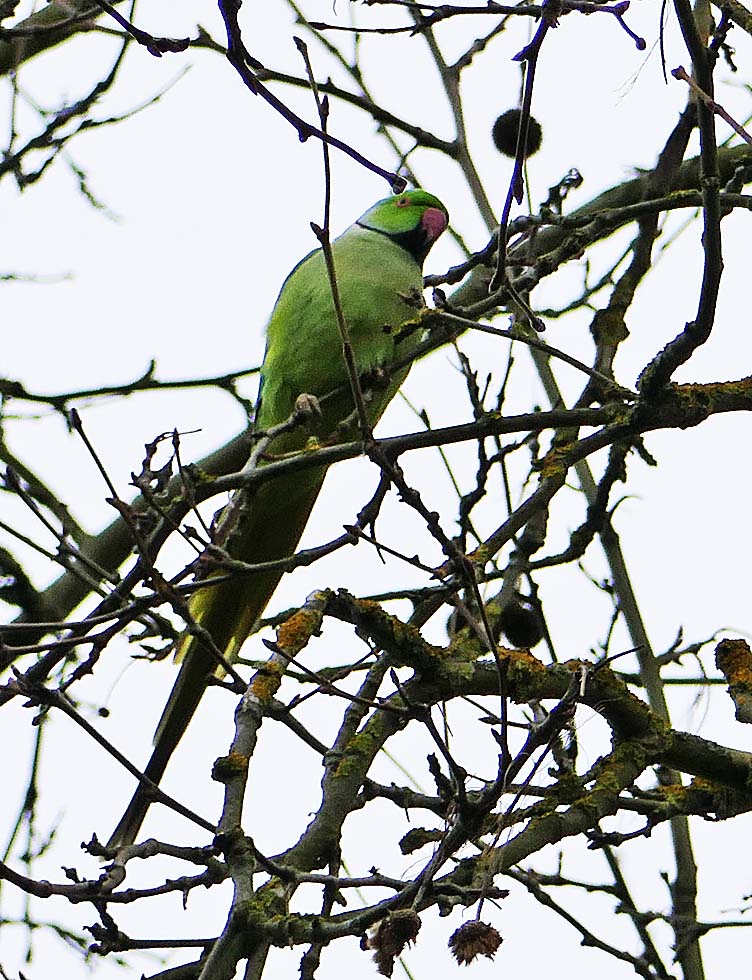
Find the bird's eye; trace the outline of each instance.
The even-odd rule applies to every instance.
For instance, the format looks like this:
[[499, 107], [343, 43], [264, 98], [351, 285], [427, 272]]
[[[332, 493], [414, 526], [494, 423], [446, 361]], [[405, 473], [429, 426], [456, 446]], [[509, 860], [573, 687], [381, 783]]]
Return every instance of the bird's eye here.
[[409, 202], [407, 198], [399, 198], [395, 203], [397, 207], [404, 207], [408, 206]]

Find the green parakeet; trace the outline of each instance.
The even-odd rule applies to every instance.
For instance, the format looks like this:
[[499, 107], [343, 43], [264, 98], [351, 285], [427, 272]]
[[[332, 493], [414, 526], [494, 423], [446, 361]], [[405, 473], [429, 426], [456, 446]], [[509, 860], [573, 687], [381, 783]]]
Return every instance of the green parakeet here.
[[[335, 273], [359, 375], [367, 375], [410, 353], [420, 339], [418, 330], [399, 338], [399, 326], [416, 316], [416, 300], [422, 293], [422, 264], [429, 250], [448, 225], [447, 210], [437, 198], [421, 189], [378, 201], [332, 244]], [[313, 425], [321, 442], [337, 440], [337, 427], [354, 409], [324, 254], [320, 249], [309, 254], [292, 270], [281, 290], [269, 322], [256, 420], [257, 429], [266, 430], [290, 418], [301, 394], [313, 395], [320, 400], [321, 413]], [[292, 556], [325, 477], [325, 468], [316, 468], [278, 477], [232, 503], [237, 520], [222, 545], [233, 556], [251, 564]], [[189, 610], [229, 660], [233, 660], [271, 597], [282, 573], [276, 571], [237, 577], [221, 585], [200, 590], [192, 597]], [[217, 664], [199, 639], [186, 633], [177, 652], [183, 663], [155, 734], [153, 754], [144, 772], [151, 781], [158, 783], [205, 690]], [[111, 838], [110, 847], [133, 843], [152, 799], [141, 784]], [[407, 374], [407, 367], [374, 391], [366, 406], [372, 425], [377, 421]], [[311, 435], [300, 426], [275, 438], [264, 455], [265, 460], [301, 450]]]

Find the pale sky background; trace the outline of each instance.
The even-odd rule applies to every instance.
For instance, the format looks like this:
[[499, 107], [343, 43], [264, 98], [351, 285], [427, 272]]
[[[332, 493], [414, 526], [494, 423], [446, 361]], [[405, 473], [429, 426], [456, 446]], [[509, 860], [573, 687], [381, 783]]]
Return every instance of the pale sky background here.
[[[221, 55], [198, 50], [157, 60], [133, 44], [116, 87], [94, 109], [99, 118], [136, 106], [189, 70], [160, 102], [123, 123], [80, 136], [65, 153], [87, 172], [91, 190], [119, 220], [111, 220], [84, 201], [64, 157], [22, 195], [8, 179], [0, 185], [0, 272], [71, 277], [50, 285], [3, 283], [2, 373], [36, 391], [56, 392], [135, 379], [154, 357], [160, 379], [213, 375], [259, 364], [266, 319], [286, 273], [315, 243], [308, 222], [321, 220], [323, 182], [319, 142], [300, 144], [293, 128], [247, 91]], [[724, 415], [692, 431], [649, 435], [645, 443], [661, 464], [656, 471], [634, 458], [616, 523], [656, 651], [668, 649], [681, 626], [688, 643], [727, 627], [744, 636], [750, 630], [747, 561], [750, 548], [746, 419]], [[648, 52], [640, 53], [611, 17], [569, 15], [545, 41], [533, 108], [544, 129], [544, 147], [528, 168], [534, 205], [573, 166], [586, 180], [567, 205], [574, 208], [651, 163], [686, 97], [682, 83], [661, 79], [657, 6], [637, 1], [626, 15], [629, 25], [648, 40]], [[182, 454], [196, 460], [241, 429], [244, 414], [226, 394], [193, 389], [76, 406], [108, 472], [125, 497], [147, 441], [176, 427], [183, 431]], [[48, 727], [39, 833], [59, 820], [57, 844], [37, 870], [56, 882], [91, 833], [107, 838], [132, 790], [132, 780], [63, 717]], [[577, 936], [513, 885], [511, 898], [488, 916], [507, 939], [495, 961], [470, 967], [477, 980], [529, 970], [590, 976], [632, 977], [631, 969], [580, 945]], [[321, 766], [267, 722], [254, 764], [246, 827], [267, 854], [296, 840], [317, 803]], [[619, 353], [617, 377], [632, 386], [649, 356], [679, 332], [696, 308], [701, 268], [698, 224], [667, 250], [628, 317], [632, 336]], [[57, 415], [28, 406], [28, 418], [6, 425], [12, 449], [38, 469], [93, 532], [112, 520], [105, 487], [86, 452]], [[80, 685], [79, 696], [107, 702], [113, 716], [96, 724], [135, 761], [146, 761], [153, 727], [175, 676], [171, 666], [129, 665], [129, 648], [112, 646], [95, 679]], [[523, 22], [495, 41], [466, 76], [467, 123], [476, 160], [495, 208], [502, 205], [511, 166], [492, 147], [489, 130], [497, 114], [517, 103], [519, 68], [509, 60], [527, 38]], [[404, 37], [364, 40], [362, 57], [374, 93], [398, 114], [447, 138], [453, 129], [423, 43]], [[737, 214], [724, 223], [725, 282], [714, 336], [678, 379], [723, 380], [749, 374], [747, 216]], [[28, 64], [19, 75], [22, 93], [47, 108], [81, 97], [107, 69], [115, 50], [112, 40], [88, 34]], [[563, 658], [586, 656], [604, 635], [611, 607], [581, 577], [558, 571], [539, 574], [546, 613]], [[701, 916], [715, 919], [752, 889], [748, 864], [731, 858], [749, 823], [743, 817], [727, 825], [692, 823], [701, 874]], [[192, 798], [192, 776], [225, 751], [232, 733], [230, 714], [215, 692], [206, 698], [163, 783], [212, 820], [222, 799], [215, 783]], [[420, 579], [410, 568], [381, 562], [362, 545], [285, 578], [271, 608], [299, 604], [312, 588], [331, 585], [368, 593]], [[117, 912], [121, 928], [135, 935], [214, 935], [223, 925], [230, 885], [205, 895], [194, 892], [184, 915], [177, 897]], [[403, 391], [439, 425], [471, 418], [452, 352], [440, 351], [414, 368]], [[393, 842], [410, 828], [394, 808], [383, 806], [380, 839], [362, 813], [348, 821], [345, 840], [350, 871], [410, 872], [412, 859], [400, 859]], [[326, 541], [354, 517], [364, 496], [358, 482], [376, 480], [370, 465], [351, 461], [330, 475], [302, 545]], [[248, 48], [268, 66], [301, 74], [286, 5], [281, 2], [241, 12]], [[458, 171], [435, 154], [423, 151], [410, 159], [426, 187], [444, 199], [456, 227], [474, 249], [488, 240]], [[673, 695], [674, 726], [747, 750], [751, 741], [721, 690], [695, 704], [690, 692]], [[83, 977], [91, 971], [50, 935], [39, 934], [32, 965], [20, 961], [25, 936], [7, 928], [0, 931], [0, 964], [9, 975]], [[674, 873], [665, 827], [625, 850], [625, 868], [636, 897], [657, 910], [669, 905], [658, 872]], [[332, 228], [339, 232], [389, 189], [384, 182], [335, 152]], [[134, 19], [143, 29], [176, 37], [195, 34], [196, 22], [222, 40], [220, 19], [212, 5], [185, 0], [143, 6]], [[13, 816], [22, 794], [32, 735], [23, 707], [0, 711], [6, 794], [3, 810]], [[455, 971], [444, 944], [461, 919], [457, 912], [449, 922], [428, 914], [418, 944], [406, 957], [414, 976]], [[407, 475], [439, 510], [456, 512], [450, 484], [437, 453], [404, 458]], [[335, 102], [329, 127], [389, 170], [395, 165], [388, 149], [362, 117]], [[741, 121], [749, 114], [749, 38], [734, 30], [739, 75], [720, 67], [720, 101]], [[630, 924], [606, 903], [558, 895], [606, 940], [635, 949]], [[407, 553], [438, 562], [438, 553], [415, 516], [391, 499], [381, 521]], [[377, 975], [353, 939], [327, 953], [318, 976]], [[477, 743], [477, 727], [456, 715], [454, 747], [471, 772], [493, 764], [488, 739]], [[709, 976], [747, 949], [744, 930], [725, 930], [702, 941]], [[548, 342], [590, 360], [587, 315], [549, 324]], [[310, 667], [349, 658], [358, 646], [348, 630], [331, 627], [310, 654]], [[577, 295], [584, 267], [575, 261], [534, 294], [537, 308]], [[504, 371], [506, 343], [477, 335], [461, 342], [476, 367]], [[438, 32], [449, 60], [492, 25], [467, 18]], [[551, 551], [581, 519], [582, 499], [572, 491], [555, 507]], [[606, 726], [583, 709], [578, 716], [583, 757], [590, 764], [605, 747]], [[309, 17], [376, 23], [379, 13], [341, 2], [309, 5]], [[544, 400], [532, 368], [516, 371], [507, 412]], [[570, 843], [563, 873], [596, 880], [602, 873], [602, 858]], [[157, 958], [132, 954], [128, 971], [94, 958], [90, 970], [103, 979], [157, 972]], [[92, 909], [58, 900], [43, 909], [77, 930], [94, 920]], [[411, 739], [398, 760], [426, 788], [426, 744]], [[396, 399], [379, 428], [382, 434], [420, 428], [404, 402]], [[180, 838], [186, 823], [154, 807], [144, 832]], [[22, 508], [3, 495], [0, 514], [44, 543], [50, 542]], [[425, 271], [438, 273], [460, 258], [447, 235], [430, 254]], [[690, 64], [671, 16], [666, 32], [667, 68]], [[275, 88], [305, 118], [315, 119], [311, 95]], [[301, 949], [276, 953], [278, 976], [296, 976]], [[314, 68], [321, 79], [336, 68], [310, 39]], [[458, 473], [475, 463], [471, 445], [449, 452]], [[20, 105], [18, 128], [30, 134], [39, 126], [33, 110]], [[2, 915], [17, 915], [22, 907], [7, 885], [2, 891]], [[607, 574], [596, 545], [584, 561], [596, 579]], [[405, 775], [384, 758], [376, 777], [402, 783]], [[129, 885], [155, 881], [148, 867], [129, 867]], [[565, 391], [577, 391], [581, 377], [556, 367]], [[552, 871], [558, 854], [551, 848], [530, 865]], [[620, 234], [602, 251], [617, 254], [630, 238]], [[96, 865], [80, 853], [80, 873], [96, 875]], [[50, 570], [33, 559], [41, 584]], [[0, 124], [7, 133], [7, 88]], [[311, 723], [327, 732], [320, 710]], [[257, 637], [248, 655], [261, 655]], [[440, 622], [428, 632], [441, 639]]]

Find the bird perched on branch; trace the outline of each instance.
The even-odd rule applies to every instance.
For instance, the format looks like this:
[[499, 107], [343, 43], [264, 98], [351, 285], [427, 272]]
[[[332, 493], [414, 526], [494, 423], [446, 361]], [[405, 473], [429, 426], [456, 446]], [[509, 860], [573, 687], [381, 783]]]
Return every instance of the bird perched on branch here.
[[[420, 340], [420, 332], [398, 329], [415, 316], [423, 286], [422, 265], [431, 247], [447, 227], [448, 215], [445, 206], [428, 191], [412, 190], [377, 202], [330, 246], [341, 309], [354, 356], [355, 371], [362, 379], [409, 355]], [[332, 283], [324, 252], [320, 248], [303, 259], [286, 278], [269, 321], [256, 421], [257, 429], [266, 431], [288, 420], [304, 395], [314, 396], [316, 434], [323, 443], [343, 438], [337, 426], [354, 412], [355, 403], [350, 376], [343, 354], [341, 327], [333, 299]], [[230, 528], [219, 543], [231, 557], [255, 564], [288, 557], [294, 553], [324, 479], [325, 467], [284, 474], [259, 486], [255, 492], [238, 491], [226, 509], [233, 512]], [[197, 591], [190, 601], [189, 611], [229, 662], [233, 660], [266, 606], [283, 572], [276, 570], [234, 577], [222, 584]], [[181, 668], [155, 733], [153, 753], [144, 773], [154, 783], [158, 783], [214, 672], [218, 662], [198, 635], [186, 633], [177, 646]], [[151, 801], [149, 790], [141, 783], [110, 840], [111, 848], [134, 842]], [[407, 365], [393, 373], [386, 384], [373, 389], [365, 406], [369, 424], [374, 426], [407, 374]], [[266, 461], [303, 449], [309, 435], [299, 426], [274, 437], [264, 453]]]

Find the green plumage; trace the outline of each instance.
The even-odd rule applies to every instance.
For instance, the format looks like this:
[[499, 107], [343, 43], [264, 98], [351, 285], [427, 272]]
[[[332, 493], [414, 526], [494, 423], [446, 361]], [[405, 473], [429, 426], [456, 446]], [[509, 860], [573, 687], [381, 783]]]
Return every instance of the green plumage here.
[[[447, 223], [446, 211], [438, 199], [424, 191], [412, 191], [377, 203], [331, 245], [342, 309], [348, 328], [358, 372], [362, 377], [410, 353], [420, 339], [417, 330], [400, 340], [398, 327], [416, 315], [416, 303], [422, 292], [422, 260]], [[301, 393], [321, 398], [321, 417], [312, 425], [320, 442], [334, 439], [338, 424], [354, 410], [324, 255], [319, 249], [300, 262], [284, 283], [269, 322], [256, 426], [264, 431], [290, 417]], [[225, 545], [232, 556], [253, 564], [293, 555], [325, 476], [324, 467], [278, 477], [242, 500], [238, 519]], [[199, 590], [191, 600], [190, 611], [229, 660], [234, 660], [280, 580], [280, 571], [239, 577], [218, 587]], [[156, 731], [154, 751], [144, 774], [158, 783], [170, 757], [194, 713], [216, 664], [198, 640], [186, 634], [177, 650], [183, 664]], [[151, 802], [140, 785], [111, 839], [110, 846], [132, 843]], [[367, 408], [371, 424], [375, 424], [407, 374], [407, 367], [391, 378], [387, 386], [373, 388]], [[266, 460], [303, 449], [311, 433], [300, 427], [273, 440], [265, 455]]]

